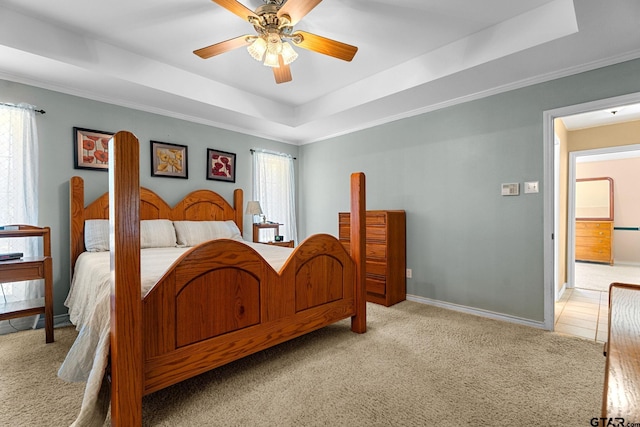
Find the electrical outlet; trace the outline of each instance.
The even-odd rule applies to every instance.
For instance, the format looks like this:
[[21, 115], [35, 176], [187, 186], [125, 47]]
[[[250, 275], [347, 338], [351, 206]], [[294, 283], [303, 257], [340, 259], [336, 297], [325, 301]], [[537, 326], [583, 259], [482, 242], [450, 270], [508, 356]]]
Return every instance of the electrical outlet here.
[[407, 268], [406, 271], [406, 278], [412, 278], [412, 269]]

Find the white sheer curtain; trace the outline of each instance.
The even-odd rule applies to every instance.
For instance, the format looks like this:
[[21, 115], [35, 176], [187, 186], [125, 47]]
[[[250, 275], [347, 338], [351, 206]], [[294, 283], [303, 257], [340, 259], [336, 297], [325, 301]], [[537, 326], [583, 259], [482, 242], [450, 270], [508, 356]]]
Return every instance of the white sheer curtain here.
[[[280, 233], [285, 241], [293, 240], [297, 243], [297, 232], [295, 210], [295, 186], [294, 159], [290, 155], [265, 151], [253, 150], [253, 177], [254, 181], [253, 194], [253, 200], [259, 201], [267, 220], [280, 223]], [[272, 240], [273, 237], [261, 237], [261, 240]], [[260, 230], [265, 233], [271, 230]]]
[[[0, 105], [0, 225], [15, 224], [23, 224], [38, 225], [38, 142], [34, 107], [26, 104], [12, 105]], [[43, 288], [42, 281], [0, 284], [0, 302], [25, 300], [43, 296]], [[40, 238], [0, 238], [0, 253], [13, 252], [23, 252], [25, 256], [42, 254], [42, 243]], [[0, 333], [18, 329], [36, 326], [38, 315], [0, 322]]]

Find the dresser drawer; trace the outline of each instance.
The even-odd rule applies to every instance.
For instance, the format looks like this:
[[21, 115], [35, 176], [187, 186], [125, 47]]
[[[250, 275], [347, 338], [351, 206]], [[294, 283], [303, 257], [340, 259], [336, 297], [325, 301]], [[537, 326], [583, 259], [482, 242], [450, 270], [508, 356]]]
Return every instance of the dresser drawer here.
[[[387, 233], [386, 228], [382, 227], [372, 226], [367, 226], [365, 233], [366, 233], [365, 240], [367, 242], [386, 242]], [[342, 222], [339, 226], [339, 239], [344, 240], [350, 240], [350, 230], [351, 228], [349, 223], [344, 224]]]
[[585, 229], [610, 229], [612, 224], [611, 222], [586, 221], [576, 221], [576, 230]]
[[370, 226], [366, 228], [366, 242], [385, 242], [387, 237], [386, 228], [382, 227]]
[[[386, 244], [379, 244], [367, 243], [365, 247], [365, 257], [367, 261], [367, 271], [370, 267], [369, 261], [373, 259], [376, 260], [386, 260]], [[348, 253], [350, 253], [350, 242], [347, 240], [343, 240], [339, 240]]]
[[576, 237], [585, 236], [591, 236], [595, 237], [597, 236], [610, 238], [612, 234], [613, 222], [582, 221], [576, 221], [575, 229], [576, 231]]
[[366, 291], [372, 293], [382, 295], [386, 295], [386, 281], [383, 279], [368, 277], [366, 277]]
[[350, 224], [348, 223], [344, 224], [340, 223], [339, 226], [339, 239], [343, 239], [350, 240]]
[[385, 277], [387, 273], [387, 263], [385, 262], [375, 262], [367, 261], [366, 264], [366, 274], [369, 275], [375, 275]]
[[368, 211], [366, 215], [366, 224], [367, 226], [374, 225], [384, 226], [386, 225], [386, 221], [387, 215], [383, 212]]
[[609, 229], [586, 228], [578, 229], [576, 228], [576, 238], [583, 237], [598, 237], [611, 238], [611, 230]]
[[386, 244], [380, 244], [368, 243], [366, 246], [366, 258], [368, 259], [373, 258], [377, 259], [386, 260]]
[[586, 261], [590, 261], [603, 262], [610, 263], [611, 259], [611, 251], [605, 248], [598, 248], [583, 246], [576, 246], [576, 252], [575, 256], [576, 260]]
[[576, 248], [580, 247], [584, 247], [596, 249], [601, 250], [611, 251], [611, 239], [603, 237], [576, 237]]
[[9, 263], [1, 265], [2, 269], [0, 269], [0, 283], [4, 283], [21, 281], [43, 279], [44, 277], [44, 262], [18, 262], [16, 263]]

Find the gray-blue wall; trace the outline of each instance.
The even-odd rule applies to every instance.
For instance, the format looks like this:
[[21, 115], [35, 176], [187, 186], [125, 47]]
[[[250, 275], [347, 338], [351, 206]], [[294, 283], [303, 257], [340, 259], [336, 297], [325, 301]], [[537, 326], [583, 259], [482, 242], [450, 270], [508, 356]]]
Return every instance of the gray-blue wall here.
[[[404, 209], [407, 213], [407, 267], [412, 269], [413, 278], [406, 281], [408, 294], [540, 322], [544, 321], [543, 190], [552, 183], [544, 182], [543, 135], [543, 111], [640, 91], [640, 61], [633, 61], [496, 95], [301, 147], [298, 167], [302, 172], [299, 182], [301, 234], [307, 235], [319, 232], [337, 233], [337, 212], [349, 209], [348, 185], [350, 172], [363, 170], [367, 176], [367, 205], [369, 209]], [[516, 197], [500, 196], [500, 183], [520, 182], [521, 194]], [[540, 181], [541, 193], [523, 194], [522, 184], [526, 181]]]
[[[51, 226], [52, 232], [52, 254], [54, 261], [54, 314], [59, 315], [68, 312], [63, 304], [69, 290], [70, 279], [69, 268], [69, 178], [75, 175], [84, 177], [87, 204], [108, 190], [108, 174], [104, 172], [74, 169], [73, 152], [73, 126], [112, 132], [127, 130], [133, 132], [140, 141], [141, 185], [155, 191], [172, 206], [190, 191], [202, 188], [210, 189], [219, 193], [231, 202], [234, 188], [242, 188], [245, 193], [245, 201], [252, 198], [252, 175], [250, 148], [265, 148], [298, 156], [298, 147], [212, 127], [117, 106], [21, 84], [0, 80], [0, 102], [27, 102], [47, 111], [44, 115], [37, 114], [40, 155], [40, 165], [39, 224]], [[151, 177], [150, 166], [150, 140], [188, 145], [188, 180], [163, 177]], [[206, 180], [206, 148], [211, 148], [236, 153], [236, 183]], [[251, 239], [248, 216], [245, 220], [245, 238]]]
[[[75, 174], [85, 177], [89, 201], [107, 190], [106, 173], [73, 169], [72, 126], [108, 131], [131, 130], [141, 141], [141, 182], [172, 203], [192, 189], [207, 187], [229, 198], [236, 187], [244, 188], [246, 201], [251, 195], [251, 167], [249, 148], [262, 147], [297, 155], [299, 238], [322, 231], [337, 235], [337, 212], [349, 209], [349, 173], [363, 170], [367, 175], [367, 203], [369, 209], [403, 209], [407, 211], [407, 259], [414, 276], [406, 282], [408, 294], [540, 322], [544, 320], [543, 243], [543, 193], [500, 197], [500, 183], [538, 181], [543, 192], [549, 183], [543, 182], [543, 111], [551, 109], [640, 91], [640, 59], [481, 99], [324, 141], [298, 147], [1, 80], [0, 101], [29, 102], [48, 111], [38, 118], [40, 141], [40, 224], [52, 226], [56, 315], [66, 311], [62, 304], [69, 289], [69, 239], [68, 179]], [[150, 177], [148, 142], [152, 140], [189, 145], [189, 180]], [[205, 180], [205, 148], [215, 148], [237, 153], [237, 177], [236, 185]]]

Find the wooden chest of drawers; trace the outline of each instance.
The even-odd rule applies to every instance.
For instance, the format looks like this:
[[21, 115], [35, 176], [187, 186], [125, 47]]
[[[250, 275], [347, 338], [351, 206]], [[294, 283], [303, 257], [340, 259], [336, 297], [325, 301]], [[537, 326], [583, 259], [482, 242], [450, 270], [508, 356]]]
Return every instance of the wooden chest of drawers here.
[[[367, 301], [389, 306], [406, 299], [406, 216], [404, 211], [399, 210], [387, 211], [366, 211], [366, 279]], [[339, 239], [348, 251], [349, 249], [350, 233], [350, 218], [349, 213], [339, 213]]]
[[586, 261], [613, 264], [613, 254], [612, 250], [613, 236], [613, 221], [576, 221], [576, 234], [575, 257], [576, 261]]

